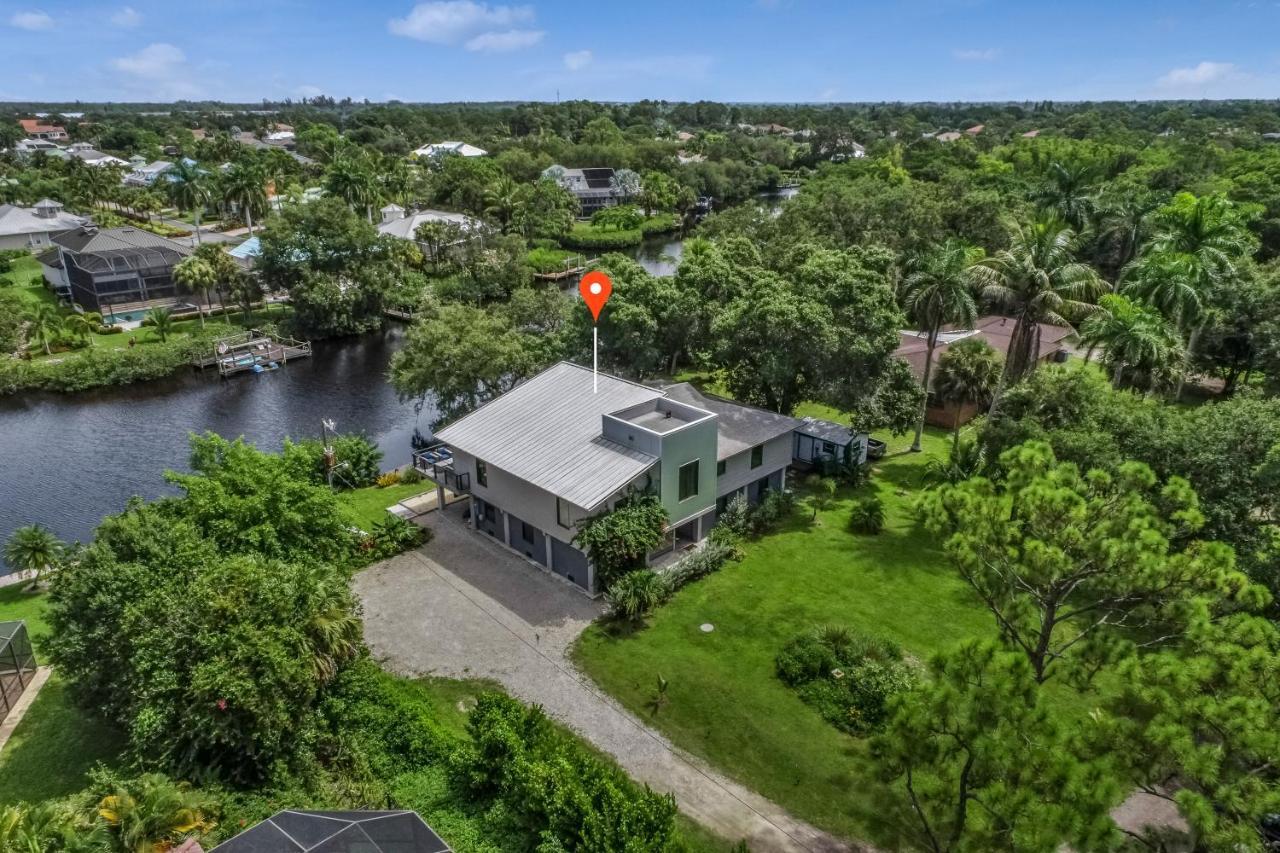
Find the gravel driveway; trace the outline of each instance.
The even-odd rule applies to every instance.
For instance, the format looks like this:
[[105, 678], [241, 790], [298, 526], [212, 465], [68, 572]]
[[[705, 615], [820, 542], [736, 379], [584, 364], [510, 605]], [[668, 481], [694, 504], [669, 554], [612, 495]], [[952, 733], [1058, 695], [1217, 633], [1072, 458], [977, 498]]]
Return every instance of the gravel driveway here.
[[682, 811], [728, 840], [745, 839], [753, 851], [845, 851], [851, 846], [791, 816], [771, 802], [714, 771], [702, 761], [679, 750], [600, 691], [570, 663], [567, 653], [577, 635], [602, 612], [603, 607], [456, 521], [433, 512], [427, 521], [437, 535], [428, 546], [371, 567], [357, 576], [353, 587], [363, 602], [366, 639], [376, 657], [397, 674], [492, 678], [521, 700], [542, 706], [547, 713], [614, 757], [629, 774], [657, 790], [673, 792]]

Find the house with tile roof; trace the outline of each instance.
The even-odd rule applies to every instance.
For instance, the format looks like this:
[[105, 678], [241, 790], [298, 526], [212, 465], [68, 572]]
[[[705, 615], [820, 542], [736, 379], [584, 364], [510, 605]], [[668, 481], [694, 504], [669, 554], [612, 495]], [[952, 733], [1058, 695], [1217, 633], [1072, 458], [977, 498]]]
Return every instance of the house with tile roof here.
[[38, 139], [54, 141], [64, 141], [69, 138], [65, 129], [61, 126], [47, 124], [38, 118], [20, 119], [19, 123], [28, 139]]

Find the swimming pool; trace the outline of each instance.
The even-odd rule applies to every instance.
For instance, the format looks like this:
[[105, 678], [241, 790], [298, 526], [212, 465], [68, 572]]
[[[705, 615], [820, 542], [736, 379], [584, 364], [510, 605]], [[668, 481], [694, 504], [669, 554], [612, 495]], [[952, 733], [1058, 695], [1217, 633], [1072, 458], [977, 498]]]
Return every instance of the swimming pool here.
[[146, 316], [148, 311], [130, 311], [128, 312], [104, 312], [103, 319], [106, 324], [113, 324], [135, 322], [141, 322]]

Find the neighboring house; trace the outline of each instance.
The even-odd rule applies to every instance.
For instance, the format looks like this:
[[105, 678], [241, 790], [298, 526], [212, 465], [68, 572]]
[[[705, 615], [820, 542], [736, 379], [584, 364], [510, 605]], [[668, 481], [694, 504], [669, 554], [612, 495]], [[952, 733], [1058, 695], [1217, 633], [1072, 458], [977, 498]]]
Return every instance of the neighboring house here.
[[[451, 848], [414, 812], [405, 810], [372, 811], [345, 811], [337, 810], [315, 811], [284, 810], [212, 848], [211, 853], [340, 853], [449, 853]], [[201, 849], [198, 844], [192, 849], [177, 848], [173, 853], [196, 853]]]
[[[459, 229], [461, 238], [451, 245], [455, 245], [483, 232], [485, 225], [479, 220], [461, 213], [430, 209], [410, 212], [393, 203], [381, 208], [381, 220], [377, 228], [380, 234], [418, 243], [415, 232], [420, 225], [430, 222], [442, 222], [456, 225]], [[428, 247], [419, 243], [425, 254], [429, 251]]]
[[958, 132], [951, 131], [947, 132], [939, 133], [932, 137], [941, 142], [952, 142], [960, 139], [962, 135]]
[[979, 124], [969, 128], [964, 131], [966, 135], [975, 136], [981, 134], [985, 129], [985, 124]]
[[[933, 354], [934, 366], [931, 381], [936, 379], [938, 361], [949, 346], [967, 338], [978, 337], [985, 340], [1002, 355], [1007, 355], [1016, 323], [1016, 319], [993, 315], [980, 317], [972, 329], [958, 329], [947, 327], [941, 332]], [[927, 334], [920, 331], [901, 331], [900, 343], [894, 354], [907, 363], [918, 380], [922, 380], [927, 349]], [[1076, 333], [1068, 327], [1040, 324], [1039, 361], [1044, 362], [1064, 360], [1069, 352], [1065, 344]], [[978, 413], [978, 407], [970, 403], [960, 408], [952, 404], [943, 405], [932, 399], [926, 411], [926, 421], [933, 425], [948, 428], [967, 422]]]
[[291, 132], [283, 131], [281, 132], [291, 134], [274, 140], [269, 139], [259, 139], [251, 132], [233, 132], [233, 139], [243, 145], [253, 148], [264, 150], [272, 149], [285, 151], [291, 158], [301, 165], [308, 166], [315, 164], [314, 160], [298, 153], [294, 150], [295, 142]]
[[1280, 132], [1270, 132], [1261, 134], [1261, 139], [1266, 141], [1275, 142], [1280, 142]]
[[1028, 131], [1021, 134], [1022, 138], [1030, 139], [1034, 139], [1039, 136], [1041, 131], [1038, 129], [1034, 129]]
[[866, 433], [856, 432], [849, 427], [810, 417], [804, 417], [794, 431], [793, 457], [796, 463], [812, 468], [820, 468], [827, 465], [842, 466], [860, 465], [867, 461], [870, 438]]
[[686, 131], [680, 131], [675, 135], [678, 142], [687, 142], [692, 140], [696, 137], [694, 134]]
[[126, 167], [130, 165], [127, 161], [97, 150], [87, 143], [74, 143], [66, 149], [71, 156], [82, 161], [87, 165], [98, 167], [109, 166], [115, 166]]
[[26, 208], [10, 204], [0, 205], [0, 249], [8, 250], [25, 249], [38, 250], [52, 245], [52, 236], [60, 232], [79, 227], [87, 222], [84, 218], [65, 212], [62, 204], [47, 198], [38, 202], [34, 207]]
[[794, 433], [803, 421], [703, 394], [685, 382], [659, 389], [601, 373], [595, 386], [591, 369], [562, 361], [439, 431], [437, 444], [415, 454], [415, 467], [443, 491], [471, 496], [470, 525], [590, 594], [601, 593], [590, 559], [572, 543], [583, 521], [611, 510], [622, 499], [634, 493], [652, 493], [659, 498], [670, 519], [666, 541], [649, 556], [651, 560], [702, 541], [730, 501], [739, 494], [756, 504], [770, 491], [785, 489], [786, 470], [794, 459]]
[[61, 159], [69, 159], [69, 153], [55, 143], [47, 140], [39, 139], [24, 139], [16, 142], [12, 149], [15, 154], [21, 157], [25, 157], [40, 153]]
[[488, 152], [480, 148], [461, 141], [446, 141], [435, 143], [426, 144], [412, 152], [411, 156], [419, 158], [436, 158], [448, 155], [456, 155], [466, 157], [476, 157], [485, 156]]
[[158, 160], [135, 168], [123, 177], [123, 183], [128, 186], [145, 187], [151, 186], [163, 175], [172, 169], [174, 164], [168, 161]]
[[581, 216], [587, 217], [604, 208], [618, 204], [622, 197], [613, 182], [615, 170], [611, 168], [595, 168], [569, 169], [556, 164], [543, 171], [542, 176], [556, 179], [562, 186], [576, 197], [579, 203]]
[[69, 138], [65, 129], [61, 126], [46, 124], [39, 119], [20, 119], [19, 123], [28, 139], [33, 139], [57, 141], [63, 141]]
[[100, 311], [109, 306], [177, 296], [177, 288], [172, 276], [173, 267], [192, 253], [192, 249], [180, 243], [138, 228], [128, 227], [100, 229], [90, 224], [53, 235], [52, 242], [59, 249], [60, 259], [72, 299], [87, 310]]

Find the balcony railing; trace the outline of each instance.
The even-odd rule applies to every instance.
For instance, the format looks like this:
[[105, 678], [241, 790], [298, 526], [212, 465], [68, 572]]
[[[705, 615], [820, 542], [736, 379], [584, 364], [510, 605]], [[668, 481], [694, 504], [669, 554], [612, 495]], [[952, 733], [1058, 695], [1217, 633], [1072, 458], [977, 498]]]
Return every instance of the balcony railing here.
[[436, 444], [415, 452], [414, 457], [414, 467], [427, 478], [455, 493], [467, 493], [470, 489], [470, 472], [457, 472], [453, 469], [454, 461], [451, 449], [443, 444]]

